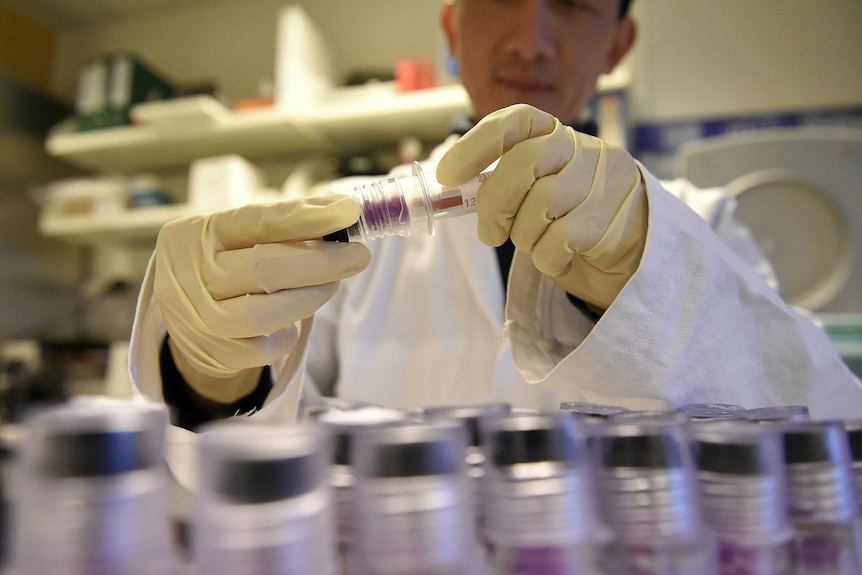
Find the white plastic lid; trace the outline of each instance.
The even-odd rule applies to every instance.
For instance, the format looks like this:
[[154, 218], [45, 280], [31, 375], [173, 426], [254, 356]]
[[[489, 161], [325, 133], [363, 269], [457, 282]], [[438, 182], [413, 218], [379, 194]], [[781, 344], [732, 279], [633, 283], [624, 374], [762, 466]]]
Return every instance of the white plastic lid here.
[[739, 177], [727, 186], [738, 202], [737, 217], [749, 226], [754, 237], [780, 279], [782, 297], [791, 304], [810, 309], [818, 309], [833, 299], [845, 286], [852, 270], [853, 257], [851, 237], [845, 216], [832, 199], [828, 190], [791, 171], [779, 169], [772, 169], [752, 173]]

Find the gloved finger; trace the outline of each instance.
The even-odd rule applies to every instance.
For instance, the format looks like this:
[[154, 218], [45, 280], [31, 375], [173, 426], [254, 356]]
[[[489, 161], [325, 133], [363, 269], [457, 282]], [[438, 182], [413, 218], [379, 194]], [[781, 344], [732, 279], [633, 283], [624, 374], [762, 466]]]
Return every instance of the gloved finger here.
[[572, 260], [575, 255], [568, 242], [569, 231], [566, 220], [562, 219], [553, 222], [549, 225], [533, 247], [531, 254], [532, 261], [537, 270], [550, 277], [558, 277], [568, 272], [571, 268]]
[[326, 284], [279, 291], [269, 294], [248, 294], [221, 301], [212, 301], [198, 310], [200, 320], [208, 330], [222, 338], [248, 338], [262, 335], [268, 336], [293, 323], [310, 316], [335, 294], [339, 282], [332, 282]]
[[320, 238], [324, 235], [352, 225], [359, 219], [360, 209], [356, 199], [351, 196], [342, 194], [328, 194], [268, 204], [253, 204], [211, 214], [207, 218], [202, 234], [203, 244], [212, 247], [214, 251], [250, 247], [256, 244], [285, 242]]
[[436, 172], [437, 180], [445, 186], [457, 186], [475, 177], [484, 169], [521, 141], [552, 133], [558, 121], [553, 116], [525, 104], [518, 104], [497, 111], [488, 115], [456, 142], [444, 155], [438, 165]]
[[569, 165], [576, 150], [569, 128], [557, 123], [554, 130], [549, 134], [526, 140], [517, 144], [502, 156], [495, 170], [482, 184], [477, 193], [478, 232], [480, 240], [489, 245], [501, 245], [510, 234], [514, 220], [527, 196], [532, 194], [533, 187], [538, 180], [555, 173]]
[[305, 241], [288, 243], [258, 244], [251, 248], [244, 248], [216, 253], [210, 265], [205, 265], [202, 274], [204, 283], [211, 296], [218, 301], [246, 294], [272, 293], [281, 290], [329, 283], [355, 275], [367, 267], [371, 257], [370, 252], [366, 246], [358, 243], [341, 243], [318, 241]]
[[171, 339], [184, 356], [194, 364], [195, 368], [216, 377], [223, 374], [231, 374], [241, 370], [272, 364], [289, 353], [298, 340], [298, 331], [295, 325], [291, 324], [267, 336], [228, 339], [220, 338], [196, 338], [192, 340], [183, 337], [183, 332], [171, 333]]
[[524, 199], [520, 208], [515, 216], [509, 235], [513, 243], [519, 250], [530, 253], [549, 225], [564, 214], [566, 210], [561, 204], [558, 176], [555, 174], [538, 179]]
[[[578, 209], [589, 197], [596, 182], [595, 178], [596, 168], [600, 161], [602, 141], [570, 131], [574, 145], [574, 152], [570, 160], [558, 173], [537, 180], [523, 202], [515, 218], [510, 235], [517, 248], [530, 253], [550, 223], [566, 216], [573, 210]], [[580, 231], [570, 229], [574, 235], [578, 235]]]

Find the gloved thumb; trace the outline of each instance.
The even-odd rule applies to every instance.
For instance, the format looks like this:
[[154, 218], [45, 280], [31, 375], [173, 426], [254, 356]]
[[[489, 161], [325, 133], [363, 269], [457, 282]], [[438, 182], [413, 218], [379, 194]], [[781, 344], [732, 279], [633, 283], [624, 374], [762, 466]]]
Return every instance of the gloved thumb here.
[[[472, 129], [463, 136], [444, 154], [439, 163], [436, 172], [437, 179], [443, 186], [457, 186], [475, 177], [496, 160], [518, 143], [540, 136], [551, 134], [557, 126], [558, 120], [550, 114], [524, 104], [517, 104], [497, 111], [485, 117]], [[556, 164], [564, 162], [566, 158], [546, 158], [547, 163]]]

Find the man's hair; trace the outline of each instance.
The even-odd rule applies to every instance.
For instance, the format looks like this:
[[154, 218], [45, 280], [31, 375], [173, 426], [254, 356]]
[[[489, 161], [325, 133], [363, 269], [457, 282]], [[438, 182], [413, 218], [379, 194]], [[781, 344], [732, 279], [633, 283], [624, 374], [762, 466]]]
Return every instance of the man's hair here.
[[621, 0], [620, 7], [620, 12], [619, 16], [621, 20], [623, 18], [627, 15], [632, 0]]

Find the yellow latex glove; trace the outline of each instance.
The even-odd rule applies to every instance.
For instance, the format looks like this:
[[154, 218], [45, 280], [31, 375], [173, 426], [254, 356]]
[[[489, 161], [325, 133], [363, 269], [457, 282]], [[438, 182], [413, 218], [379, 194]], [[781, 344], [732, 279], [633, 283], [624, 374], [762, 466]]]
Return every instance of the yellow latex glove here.
[[478, 236], [485, 243], [496, 247], [510, 237], [518, 249], [529, 254], [535, 267], [569, 293], [594, 306], [607, 309], [637, 268], [643, 251], [647, 228], [647, 203], [638, 166], [628, 152], [565, 126], [554, 117], [528, 105], [518, 104], [490, 114], [452, 146], [442, 158], [435, 173], [443, 186], [459, 185], [476, 176], [496, 159], [500, 160], [495, 170], [480, 186], [477, 197]]
[[154, 297], [164, 317], [175, 362], [189, 385], [205, 398], [222, 403], [231, 403], [250, 393], [257, 385], [261, 367], [272, 363], [290, 352], [299, 337], [295, 322], [310, 316], [335, 293], [339, 280], [354, 275], [366, 267], [370, 260], [370, 252], [361, 244], [317, 241], [324, 235], [353, 224], [359, 217], [359, 207], [355, 199], [342, 195], [327, 195], [269, 204], [254, 204], [227, 211], [179, 219], [166, 224], [159, 233], [155, 251]]

